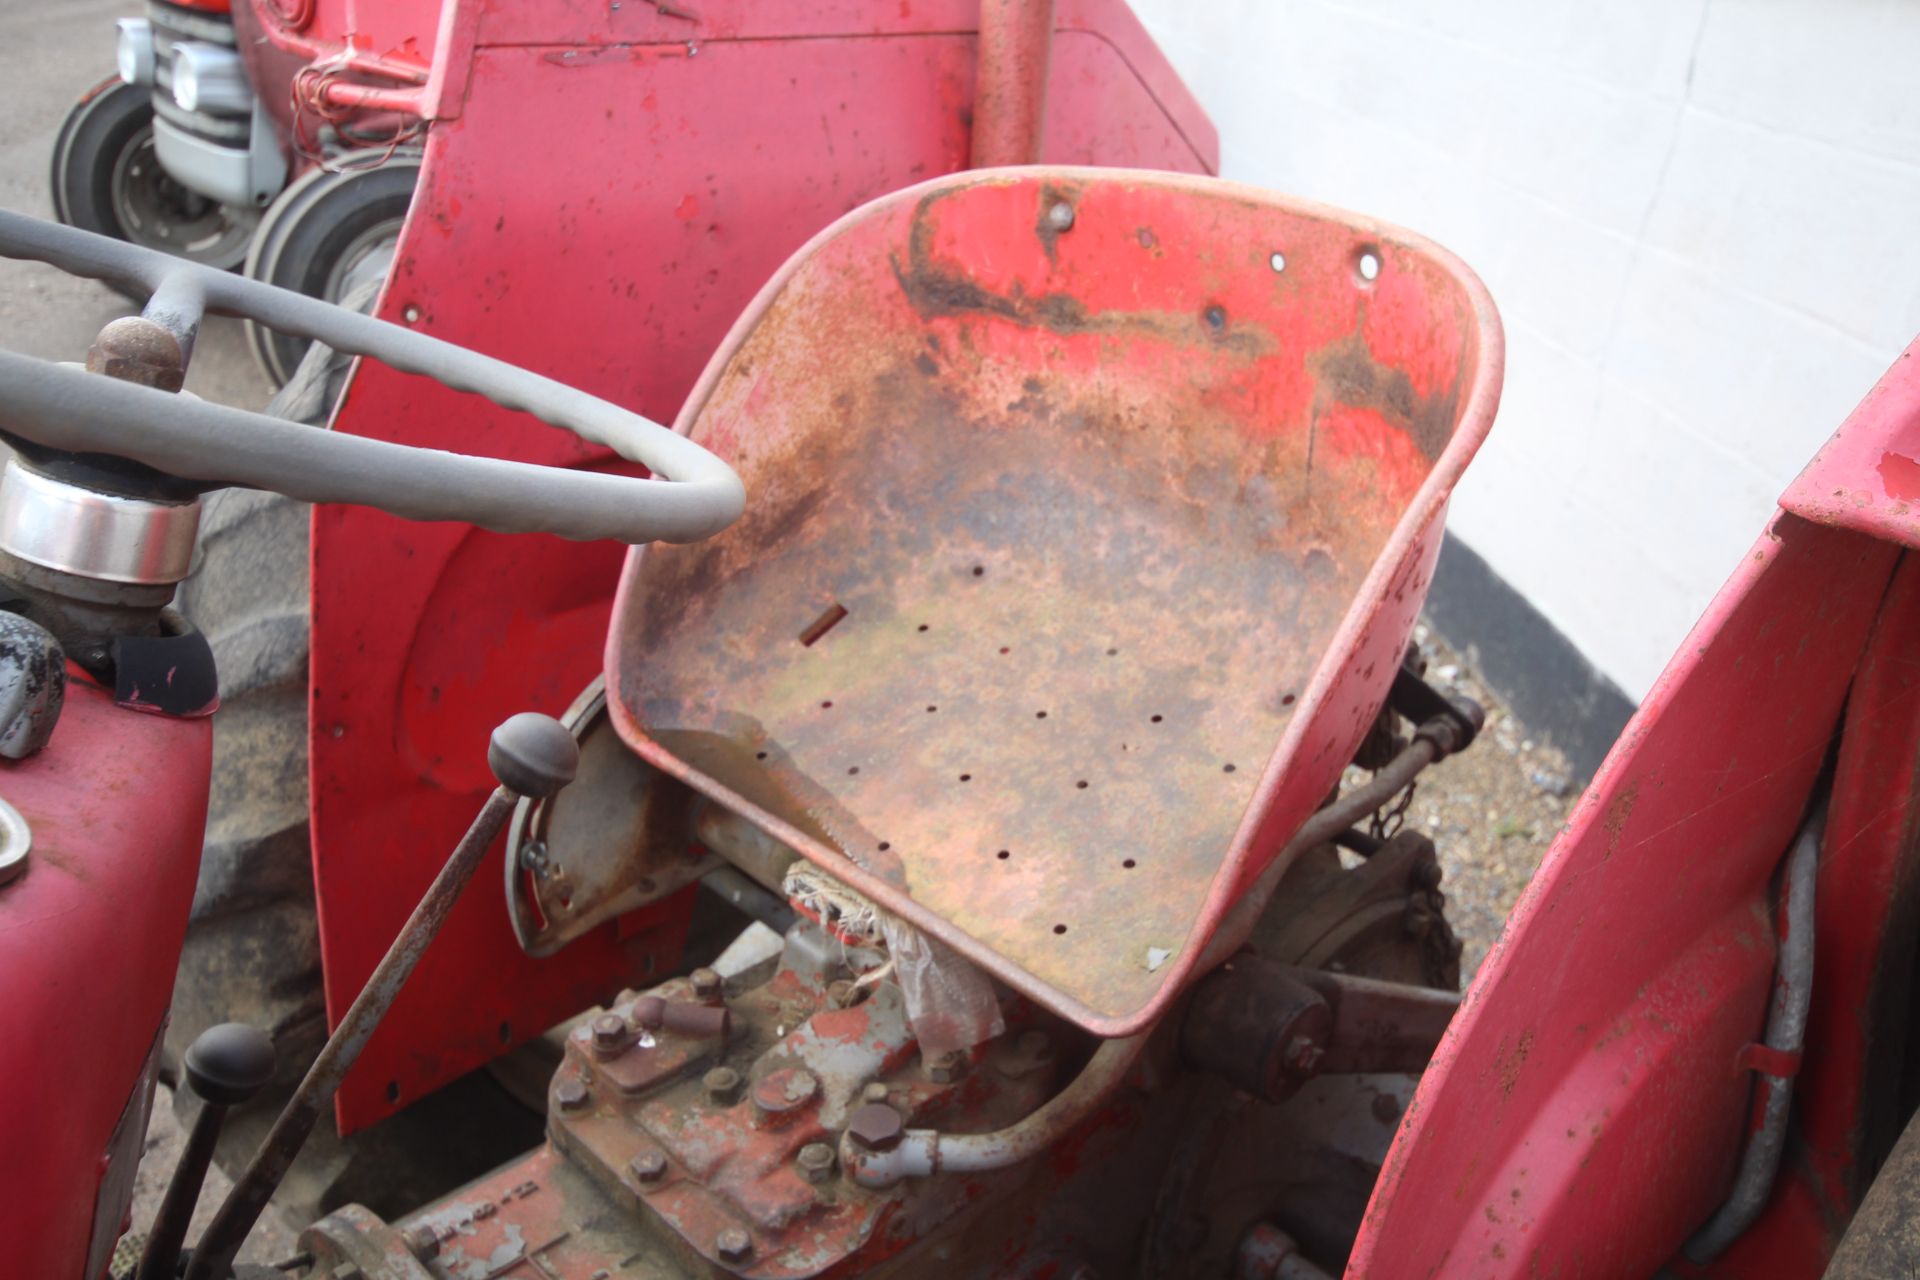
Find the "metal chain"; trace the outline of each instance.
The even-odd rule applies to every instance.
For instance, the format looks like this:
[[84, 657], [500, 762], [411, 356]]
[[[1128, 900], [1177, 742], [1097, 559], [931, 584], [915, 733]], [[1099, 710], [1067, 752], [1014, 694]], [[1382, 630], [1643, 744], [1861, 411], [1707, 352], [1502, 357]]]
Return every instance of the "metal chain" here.
[[1398, 833], [1404, 824], [1405, 817], [1412, 803], [1417, 787], [1417, 781], [1409, 783], [1392, 806], [1377, 810], [1370, 819], [1369, 827], [1370, 833], [1376, 839], [1387, 839]]

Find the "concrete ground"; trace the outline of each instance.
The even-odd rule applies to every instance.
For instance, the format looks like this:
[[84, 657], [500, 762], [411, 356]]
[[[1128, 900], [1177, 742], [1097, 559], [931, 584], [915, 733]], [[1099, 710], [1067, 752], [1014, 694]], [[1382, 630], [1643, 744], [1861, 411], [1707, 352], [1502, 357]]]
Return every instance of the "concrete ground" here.
[[[1563, 761], [1503, 711], [1462, 659], [1422, 628], [1431, 676], [1490, 705], [1489, 728], [1476, 748], [1434, 770], [1419, 786], [1405, 819], [1430, 833], [1441, 850], [1452, 921], [1466, 945], [1462, 972], [1473, 972], [1573, 801]], [[139, 8], [112, 0], [70, 0], [58, 5], [0, 0], [0, 64], [11, 92], [12, 109], [0, 119], [0, 207], [49, 217], [48, 169], [53, 138], [72, 100], [112, 70], [112, 20]], [[53, 359], [82, 360], [92, 337], [107, 320], [133, 311], [126, 301], [100, 285], [69, 278], [48, 268], [0, 261], [0, 347]], [[237, 321], [211, 317], [194, 354], [188, 387], [208, 398], [249, 409], [263, 406], [272, 389], [250, 359]], [[136, 1230], [146, 1227], [179, 1150], [182, 1133], [165, 1096], [157, 1101], [135, 1212]], [[267, 1262], [290, 1254], [293, 1234], [275, 1219], [257, 1233], [243, 1257]], [[227, 1185], [216, 1169], [203, 1200], [193, 1239]]]

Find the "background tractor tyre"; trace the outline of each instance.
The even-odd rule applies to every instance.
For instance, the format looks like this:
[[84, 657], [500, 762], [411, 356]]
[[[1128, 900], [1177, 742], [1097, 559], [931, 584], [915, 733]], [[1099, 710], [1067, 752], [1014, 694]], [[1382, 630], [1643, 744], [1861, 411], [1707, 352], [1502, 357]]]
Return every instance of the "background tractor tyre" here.
[[[307, 689], [310, 617], [308, 565], [309, 505], [278, 494], [233, 487], [206, 495], [194, 568], [177, 593], [179, 607], [207, 637], [214, 651], [222, 701], [214, 723], [214, 759], [201, 872], [175, 993], [168, 1049], [177, 1056], [203, 1028], [225, 1021], [243, 1021], [266, 1031], [277, 1045], [280, 1078], [295, 1081], [317, 1053], [326, 1033], [311, 865], [307, 767]], [[351, 370], [353, 357], [314, 345], [265, 412], [316, 429], [325, 428]], [[341, 302], [350, 308], [370, 312], [379, 286], [368, 281]]]
[[[293, 183], [271, 204], [261, 221], [246, 259], [245, 274], [254, 279], [338, 303], [370, 281], [377, 285], [386, 278], [421, 168], [418, 156], [399, 155], [376, 167], [349, 168], [334, 172], [314, 169]], [[276, 332], [247, 319], [243, 324], [257, 362], [275, 385], [288, 383], [309, 345], [306, 339]]]
[[[222, 705], [215, 719], [213, 773], [201, 870], [176, 983], [165, 1049], [172, 1065], [202, 1029], [227, 1020], [245, 1021], [270, 1033], [277, 1051], [276, 1081], [250, 1104], [233, 1109], [215, 1157], [232, 1174], [244, 1166], [325, 1040], [327, 1030], [313, 890], [307, 799], [307, 673], [309, 649], [308, 505], [276, 494], [230, 488], [207, 495], [195, 568], [178, 593], [180, 607], [209, 638], [219, 671]], [[543, 1121], [480, 1072], [452, 1084], [393, 1117], [344, 1140], [323, 1120], [275, 1195], [275, 1205], [289, 1224], [300, 1227], [344, 1203], [358, 1202], [393, 1217], [473, 1178], [539, 1141]], [[327, 426], [354, 359], [315, 344], [268, 407], [268, 413], [320, 429]], [[339, 301], [350, 308], [371, 312], [381, 281], [363, 281]], [[197, 1107], [182, 1091], [174, 1095], [181, 1117]]]
[[122, 83], [116, 76], [91, 90], [70, 110], [57, 135], [51, 163], [50, 185], [55, 214], [60, 222], [222, 269], [235, 269], [243, 263], [259, 217], [255, 211], [224, 205], [192, 191], [170, 177], [159, 163], [154, 148], [151, 90]]

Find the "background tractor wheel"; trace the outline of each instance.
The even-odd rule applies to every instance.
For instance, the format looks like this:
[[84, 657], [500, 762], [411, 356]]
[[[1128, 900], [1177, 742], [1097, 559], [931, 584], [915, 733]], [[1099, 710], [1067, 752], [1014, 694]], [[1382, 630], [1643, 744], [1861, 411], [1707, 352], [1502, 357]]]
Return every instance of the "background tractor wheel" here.
[[[398, 156], [376, 167], [349, 168], [336, 172], [313, 170], [289, 186], [270, 206], [247, 253], [246, 274], [251, 278], [337, 303], [372, 282], [376, 290], [387, 274], [412, 197], [420, 166], [418, 157]], [[309, 345], [306, 339], [279, 333], [248, 320], [243, 323], [250, 345], [261, 368], [276, 385], [288, 383]]]
[[252, 210], [226, 206], [190, 190], [170, 177], [159, 163], [154, 148], [151, 90], [122, 83], [117, 77], [95, 87], [71, 109], [57, 136], [51, 164], [51, 191], [56, 217], [63, 223], [223, 269], [238, 268], [244, 259], [259, 216]]

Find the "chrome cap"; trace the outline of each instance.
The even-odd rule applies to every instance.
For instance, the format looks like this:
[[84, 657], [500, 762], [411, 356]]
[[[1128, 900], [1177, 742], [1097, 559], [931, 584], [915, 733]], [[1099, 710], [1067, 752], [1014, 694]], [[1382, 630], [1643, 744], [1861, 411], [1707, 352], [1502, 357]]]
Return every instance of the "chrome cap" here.
[[10, 458], [0, 476], [0, 550], [34, 565], [88, 579], [138, 585], [173, 585], [185, 578], [190, 568], [201, 508], [199, 502], [169, 503], [122, 497], [61, 482]]

